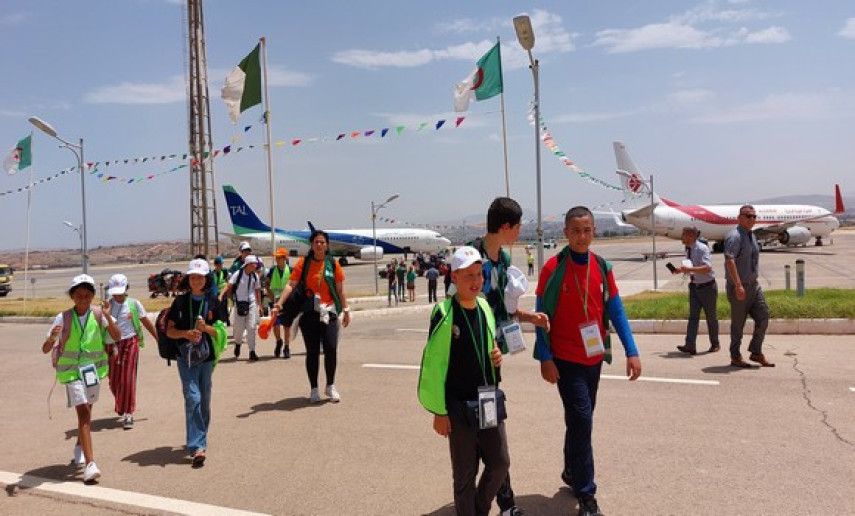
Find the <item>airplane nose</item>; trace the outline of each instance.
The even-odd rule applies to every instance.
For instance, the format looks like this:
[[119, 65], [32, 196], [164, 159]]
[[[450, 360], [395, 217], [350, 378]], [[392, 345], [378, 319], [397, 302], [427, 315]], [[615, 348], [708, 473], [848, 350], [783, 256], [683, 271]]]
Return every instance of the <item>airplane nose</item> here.
[[451, 245], [451, 241], [448, 238], [442, 237], [439, 239], [443, 246], [447, 247]]

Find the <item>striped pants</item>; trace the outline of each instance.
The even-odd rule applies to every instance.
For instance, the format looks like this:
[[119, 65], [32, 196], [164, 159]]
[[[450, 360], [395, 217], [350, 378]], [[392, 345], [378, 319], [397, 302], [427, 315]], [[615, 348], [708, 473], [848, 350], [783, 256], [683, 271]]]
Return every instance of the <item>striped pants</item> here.
[[136, 402], [136, 386], [139, 352], [138, 337], [134, 336], [129, 338], [120, 340], [118, 343], [111, 345], [111, 352], [109, 356], [109, 387], [115, 398], [115, 412], [120, 415], [134, 413]]

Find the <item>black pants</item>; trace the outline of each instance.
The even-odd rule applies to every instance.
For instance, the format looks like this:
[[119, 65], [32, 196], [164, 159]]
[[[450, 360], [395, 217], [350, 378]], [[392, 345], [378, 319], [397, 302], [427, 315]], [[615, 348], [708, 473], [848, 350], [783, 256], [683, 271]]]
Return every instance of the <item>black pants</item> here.
[[[500, 422], [496, 428], [480, 430], [469, 425], [466, 420], [450, 414], [452, 430], [448, 437], [452, 466], [455, 511], [458, 516], [485, 516], [489, 514], [490, 506], [500, 487], [508, 477], [507, 473], [510, 465], [504, 422]], [[479, 460], [485, 464], [484, 470], [476, 485], [476, 479], [479, 468]]]
[[595, 408], [602, 363], [591, 366], [555, 359], [554, 361], [559, 373], [558, 388], [563, 404], [565, 420], [564, 461], [565, 472], [572, 479], [572, 486], [577, 496], [582, 495], [595, 495], [597, 487], [594, 478], [595, 471], [592, 444], [593, 413]]
[[303, 314], [300, 319], [299, 326], [303, 335], [306, 349], [306, 369], [311, 388], [318, 388], [319, 360], [320, 351], [323, 344], [324, 358], [324, 366], [326, 375], [327, 385], [335, 384], [335, 377], [337, 362], [337, 351], [339, 324], [337, 317], [331, 314], [329, 324], [323, 324], [320, 320], [320, 315], [314, 310]]
[[433, 303], [437, 302], [437, 280], [428, 280], [428, 287], [429, 303]]

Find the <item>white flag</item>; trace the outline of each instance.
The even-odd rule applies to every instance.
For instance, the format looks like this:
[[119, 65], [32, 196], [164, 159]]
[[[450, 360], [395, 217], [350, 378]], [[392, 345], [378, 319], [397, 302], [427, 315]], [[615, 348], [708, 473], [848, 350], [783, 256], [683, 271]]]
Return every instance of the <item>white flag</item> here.
[[454, 88], [454, 108], [455, 112], [463, 112], [468, 111], [469, 105], [470, 102], [475, 93], [473, 87], [475, 79], [478, 73], [477, 67], [468, 77], [461, 82], [457, 83]]

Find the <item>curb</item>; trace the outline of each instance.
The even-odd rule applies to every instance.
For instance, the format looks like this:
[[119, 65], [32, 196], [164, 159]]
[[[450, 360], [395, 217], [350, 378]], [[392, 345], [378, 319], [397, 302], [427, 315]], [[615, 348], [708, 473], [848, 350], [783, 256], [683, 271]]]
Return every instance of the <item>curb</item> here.
[[[855, 319], [833, 318], [835, 319], [770, 319], [766, 334], [791, 335], [855, 335]], [[687, 320], [630, 320], [630, 325], [634, 334], [686, 334]], [[405, 307], [370, 309], [351, 312], [352, 319], [373, 319], [384, 316], [428, 312], [433, 309], [433, 305], [419, 305]], [[0, 316], [0, 323], [37, 324], [49, 324], [53, 321], [53, 317], [11, 316]], [[730, 334], [730, 320], [719, 320], [719, 334], [726, 336]], [[749, 335], [753, 330], [753, 321], [749, 319], [745, 324], [744, 334]], [[707, 334], [705, 320], [700, 323], [698, 334]], [[526, 324], [526, 331], [532, 331], [531, 325]]]

